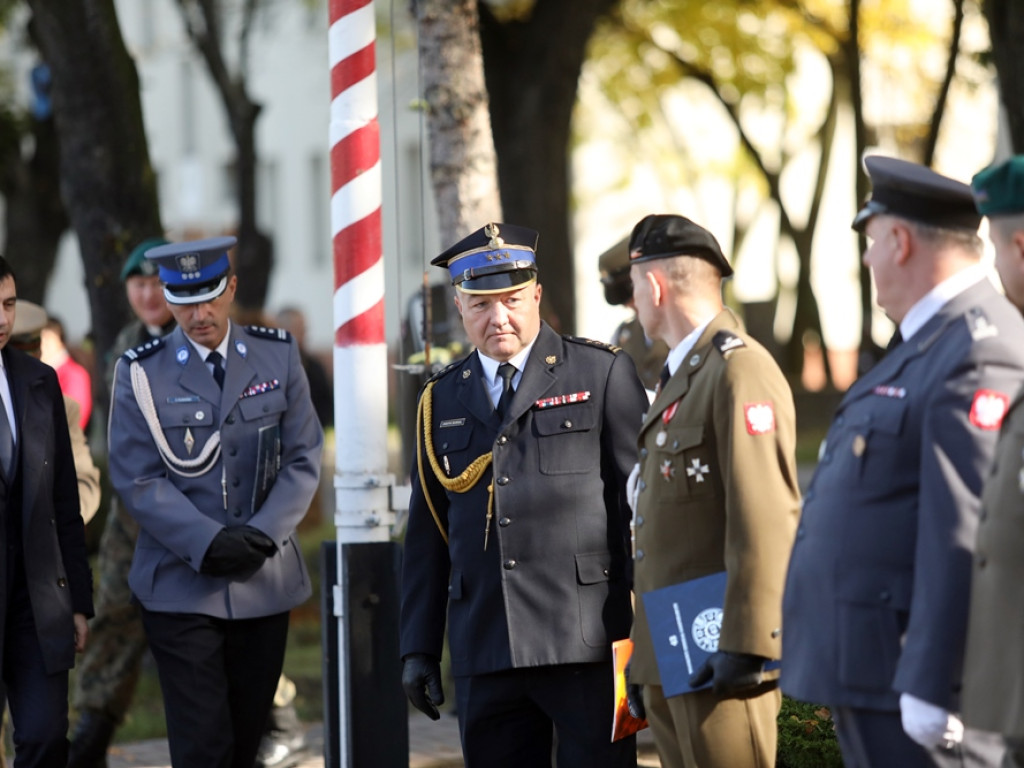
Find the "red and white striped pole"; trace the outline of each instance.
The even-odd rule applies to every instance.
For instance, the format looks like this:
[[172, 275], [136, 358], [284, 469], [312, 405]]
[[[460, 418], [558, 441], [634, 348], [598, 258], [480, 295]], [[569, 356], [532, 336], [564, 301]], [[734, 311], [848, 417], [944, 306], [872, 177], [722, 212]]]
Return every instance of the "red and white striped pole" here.
[[[384, 301], [385, 279], [382, 246], [382, 181], [375, 56], [376, 27], [373, 0], [329, 0], [330, 118], [331, 220], [335, 282], [334, 293], [335, 512], [337, 585], [331, 586], [331, 606], [337, 621], [337, 722], [325, 726], [337, 726], [338, 760], [331, 763], [340, 768], [359, 763], [361, 710], [353, 705], [357, 692], [362, 702], [367, 688], [380, 687], [380, 670], [365, 674], [367, 650], [360, 645], [365, 631], [354, 635], [348, 628], [354, 623], [370, 624], [387, 637], [397, 634], [397, 590], [377, 589], [379, 606], [372, 615], [364, 606], [372, 601], [355, 593], [366, 583], [380, 583], [374, 569], [381, 567], [385, 581], [390, 574], [378, 561], [395, 559], [387, 557], [392, 524], [391, 497], [395, 478], [387, 473], [387, 403], [388, 391]], [[396, 710], [400, 712], [399, 728], [408, 728], [404, 698], [399, 692]], [[395, 632], [385, 629], [381, 616], [394, 617]], [[383, 662], [398, 665], [397, 642], [392, 658]], [[399, 672], [389, 687], [400, 691]], [[354, 656], [364, 660], [354, 666]]]

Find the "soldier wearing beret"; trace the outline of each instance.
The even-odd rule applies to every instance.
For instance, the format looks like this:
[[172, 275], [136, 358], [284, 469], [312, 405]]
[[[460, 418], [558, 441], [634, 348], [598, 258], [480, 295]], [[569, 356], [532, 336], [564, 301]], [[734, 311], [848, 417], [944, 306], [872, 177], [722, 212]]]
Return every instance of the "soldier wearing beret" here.
[[200, 766], [252, 767], [282, 669], [290, 609], [307, 599], [312, 589], [294, 531], [307, 510], [318, 481], [322, 435], [295, 343], [286, 332], [259, 327], [236, 327], [228, 318], [237, 283], [227, 256], [235, 238], [214, 238], [150, 248], [145, 256], [158, 264], [164, 294], [178, 327], [168, 336], [125, 352], [117, 364], [110, 416], [110, 473], [113, 486], [140, 528], [128, 582], [134, 597], [141, 605], [142, 623], [158, 669], [164, 699], [172, 764], [177, 768]]
[[806, 494], [785, 588], [782, 687], [791, 697], [831, 707], [845, 764], [855, 766], [908, 765], [997, 765], [1002, 749], [1000, 741], [970, 729], [965, 732], [959, 715], [972, 557], [982, 484], [989, 470], [1000, 424], [1024, 377], [1024, 320], [988, 280], [980, 263], [979, 218], [969, 186], [915, 164], [879, 155], [865, 158], [873, 192], [852, 223], [869, 238], [863, 261], [871, 269], [880, 306], [898, 326], [901, 342], [845, 393], [821, 448], [819, 462]]
[[[1019, 619], [1024, 613], [1024, 465], [1024, 391], [1018, 390], [1011, 400], [999, 438], [992, 474], [986, 479], [972, 571], [970, 609], [963, 681], [963, 718], [966, 725], [1004, 734], [1008, 748], [1003, 765], [1007, 768], [1024, 768], [1024, 656], [1024, 628]], [[989, 235], [995, 249], [995, 265], [1006, 294], [1019, 311], [1024, 312], [1024, 156], [1017, 156], [979, 172], [971, 182], [978, 211], [989, 219]]]
[[[657, 386], [661, 370], [669, 350], [663, 341], [649, 338], [645, 333], [635, 313], [632, 318], [620, 324], [612, 336], [611, 343], [619, 347], [633, 359], [642, 382], [651, 396]], [[598, 265], [606, 302], [613, 306], [625, 306], [635, 311], [630, 276], [630, 262], [627, 236], [599, 256]]]
[[[634, 651], [628, 674], [630, 709], [649, 720], [664, 768], [751, 768], [774, 765], [780, 702], [775, 671], [765, 670], [767, 661], [780, 658], [781, 591], [799, 506], [795, 462], [795, 415], [791, 390], [771, 355], [742, 329], [738, 320], [722, 303], [722, 280], [733, 272], [711, 232], [679, 215], [650, 215], [636, 224], [629, 242], [633, 296], [641, 324], [648, 335], [665, 342], [670, 349], [657, 395], [640, 428], [636, 518]], [[726, 589], [717, 651], [693, 674], [689, 685], [712, 687], [665, 698], [644, 603], [644, 593], [725, 571]]]
[[619, 767], [636, 765], [635, 737], [609, 742], [614, 699], [611, 642], [628, 636], [630, 624], [629, 517], [624, 487], [633, 462], [635, 430], [647, 401], [632, 361], [604, 343], [559, 335], [540, 320], [541, 285], [537, 282], [536, 231], [493, 222], [460, 241], [431, 262], [447, 269], [457, 292], [455, 302], [474, 352], [435, 375], [420, 393], [416, 460], [403, 565], [401, 621], [402, 682], [412, 703], [435, 720], [444, 697], [439, 667], [446, 619], [463, 753], [468, 768], [503, 768], [550, 765], [556, 739], [558, 766]]

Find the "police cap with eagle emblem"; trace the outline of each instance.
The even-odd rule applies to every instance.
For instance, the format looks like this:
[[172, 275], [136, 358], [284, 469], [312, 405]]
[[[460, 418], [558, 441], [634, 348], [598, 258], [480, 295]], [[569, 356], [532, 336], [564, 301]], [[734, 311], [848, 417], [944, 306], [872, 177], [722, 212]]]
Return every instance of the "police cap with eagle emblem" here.
[[235, 237], [227, 236], [168, 244], [146, 250], [145, 257], [158, 265], [160, 279], [164, 286], [165, 299], [172, 304], [192, 304], [210, 301], [221, 295], [226, 287], [231, 267], [228, 252], [237, 242]]
[[702, 259], [716, 266], [723, 278], [733, 275], [733, 269], [725, 257], [717, 240], [709, 231], [684, 216], [672, 214], [653, 214], [645, 217], [636, 224], [629, 239], [629, 256], [631, 264], [679, 256], [688, 256]]
[[536, 249], [539, 236], [536, 231], [525, 227], [501, 223], [492, 222], [462, 239], [431, 261], [432, 265], [448, 269], [452, 283], [460, 291], [470, 294], [489, 294], [515, 290], [537, 279]]

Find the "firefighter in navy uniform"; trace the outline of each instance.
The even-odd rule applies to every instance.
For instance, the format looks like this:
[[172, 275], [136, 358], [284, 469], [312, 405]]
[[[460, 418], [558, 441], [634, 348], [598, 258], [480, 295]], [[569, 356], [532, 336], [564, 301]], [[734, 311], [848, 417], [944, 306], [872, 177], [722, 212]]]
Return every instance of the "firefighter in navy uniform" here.
[[141, 528], [128, 580], [134, 597], [141, 605], [143, 626], [158, 669], [165, 705], [172, 765], [178, 768], [213, 765], [252, 768], [282, 668], [290, 610], [311, 596], [311, 585], [294, 532], [317, 487], [323, 438], [296, 345], [286, 331], [234, 325], [228, 319], [236, 284], [227, 253], [235, 238], [215, 238], [158, 247], [145, 254], [160, 266], [160, 276], [177, 328], [168, 336], [126, 352], [116, 368], [110, 420], [110, 473], [112, 484]]
[[433, 265], [447, 267], [456, 290], [456, 304], [474, 352], [431, 378], [420, 395], [417, 451], [404, 560], [401, 630], [404, 687], [413, 704], [436, 720], [443, 697], [439, 668], [446, 617], [464, 759], [469, 768], [550, 765], [556, 735], [558, 766], [635, 766], [635, 738], [609, 742], [614, 705], [610, 642], [628, 636], [631, 620], [629, 562], [629, 509], [624, 495], [636, 432], [647, 400], [631, 359], [603, 343], [561, 336], [540, 320], [541, 287], [537, 282], [536, 231], [510, 225], [489, 223], [432, 260]]

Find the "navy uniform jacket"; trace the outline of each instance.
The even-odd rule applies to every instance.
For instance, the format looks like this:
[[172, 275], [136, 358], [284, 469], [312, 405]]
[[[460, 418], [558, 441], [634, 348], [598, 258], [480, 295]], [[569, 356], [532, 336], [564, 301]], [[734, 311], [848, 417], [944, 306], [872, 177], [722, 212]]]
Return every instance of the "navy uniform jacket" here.
[[[625, 500], [625, 482], [635, 460], [634, 438], [647, 400], [631, 360], [606, 345], [560, 336], [543, 323], [504, 422], [494, 412], [476, 352], [445, 370], [434, 381], [429, 427], [438, 465], [449, 478], [458, 477], [475, 460], [493, 450], [493, 463], [472, 488], [460, 493], [442, 488], [421, 448], [418, 457], [426, 485], [415, 468], [404, 559], [400, 654], [425, 653], [440, 659], [446, 612], [453, 672], [460, 677], [512, 668], [608, 660], [611, 640], [628, 637], [631, 619], [629, 571], [629, 509]], [[488, 488], [494, 482], [494, 513], [486, 552], [484, 546]], [[537, 401], [575, 395], [577, 402], [542, 407]], [[449, 542], [443, 537], [424, 496], [429, 494]]]
[[785, 588], [782, 687], [792, 697], [824, 704], [896, 711], [901, 691], [952, 711], [958, 711], [973, 548], [982, 482], [988, 473], [1001, 418], [1024, 376], [1024, 321], [1006, 299], [985, 279], [949, 301], [912, 338], [895, 348], [850, 388], [840, 404], [822, 448], [818, 466], [807, 492]]
[[[93, 616], [92, 580], [86, 553], [84, 526], [80, 513], [76, 474], [62, 395], [53, 369], [21, 351], [6, 347], [2, 353], [9, 377], [17, 428], [17, 459], [20, 464], [21, 482], [20, 493], [0, 470], [1, 508], [4, 515], [21, 515], [21, 556], [37, 635], [46, 671], [51, 674], [71, 669], [75, 658], [73, 613]], [[7, 600], [10, 584], [0, 590], [0, 660], [5, 631]], [[4, 545], [0, 550], [0, 579], [6, 580], [9, 574], [6, 559], [11, 553]], [[0, 523], [0, 535], [8, 530], [6, 523]]]
[[[295, 342], [284, 332], [239, 327], [231, 325], [223, 392], [180, 328], [158, 341], [125, 353], [117, 366], [110, 418], [110, 475], [114, 487], [141, 529], [129, 576], [131, 591], [149, 611], [195, 613], [234, 619], [264, 616], [288, 610], [311, 596], [311, 586], [294, 530], [305, 514], [318, 484], [322, 437]], [[222, 527], [249, 525], [263, 531], [279, 548], [254, 575], [243, 581], [199, 574], [199, 569], [209, 545]], [[160, 430], [177, 460], [196, 459], [215, 431], [220, 433], [220, 456], [189, 478], [167, 467], [134, 392], [130, 375], [133, 363], [147, 374]], [[261, 507], [253, 514], [259, 431], [276, 425], [280, 431], [280, 470]]]

